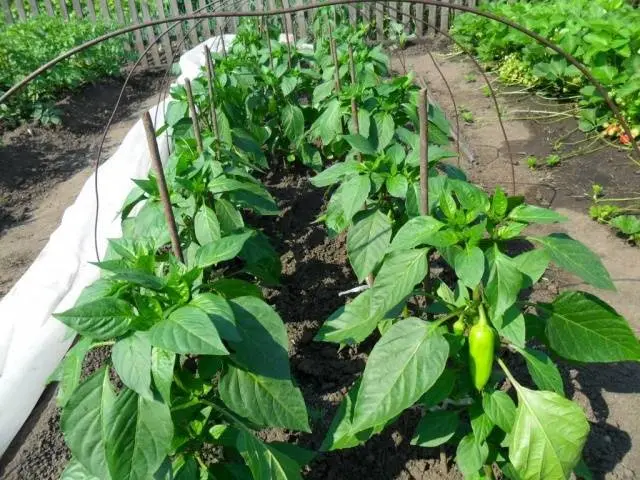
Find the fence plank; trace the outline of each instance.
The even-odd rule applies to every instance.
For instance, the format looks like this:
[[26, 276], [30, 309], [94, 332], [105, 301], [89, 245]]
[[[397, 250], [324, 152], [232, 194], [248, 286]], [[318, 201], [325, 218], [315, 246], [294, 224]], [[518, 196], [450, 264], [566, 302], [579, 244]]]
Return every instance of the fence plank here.
[[88, 16], [93, 23], [97, 22], [96, 21], [95, 7], [93, 1], [94, 0], [87, 0], [87, 4]]
[[[79, 1], [80, 0], [72, 0], [72, 3], [73, 9], [76, 15], [81, 19], [83, 18], [83, 14], [82, 7]], [[17, 0], [20, 1], [22, 0]]]
[[[297, 39], [306, 39], [307, 35], [307, 20], [305, 17], [306, 12], [302, 11], [296, 13]], [[299, 0], [301, 4], [305, 4], [304, 0]], [[293, 0], [293, 5], [296, 5], [297, 1]]]
[[[437, 17], [437, 7], [432, 5], [431, 4], [428, 8], [428, 24], [432, 26], [436, 27], [438, 26]], [[427, 33], [434, 35], [435, 35], [435, 31], [432, 27]]]
[[402, 5], [402, 10], [403, 14], [402, 18], [402, 22], [405, 27], [405, 29], [409, 34], [411, 31], [411, 4], [405, 1]]
[[[172, 64], [172, 55], [173, 55], [171, 43], [171, 36], [175, 31], [176, 27], [170, 31], [162, 37], [162, 42], [165, 58], [165, 64]], [[157, 15], [161, 19], [165, 19], [166, 17], [163, 0], [156, 0]], [[159, 30], [162, 34], [173, 24], [167, 23], [161, 25]]]
[[[189, 48], [190, 48], [198, 44], [198, 37], [197, 28], [194, 28], [195, 22], [192, 20], [188, 20], [187, 23], [189, 33], [189, 37], [190, 43]], [[193, 14], [193, 8], [191, 0], [184, 0], [185, 9], [187, 14]]]
[[[450, 8], [443, 7], [442, 9], [441, 16], [440, 28], [444, 31], [448, 31], [449, 27]], [[451, 3], [452, 0], [444, 0], [446, 4], [447, 3]]]
[[37, 0], [30, 0], [30, 4], [31, 8], [30, 17], [35, 18], [39, 15], [39, 10]]
[[66, 0], [59, 0], [60, 9], [63, 17], [66, 20], [70, 19], [69, 18], [68, 10], [66, 2]]
[[424, 15], [424, 5], [420, 3], [421, 4], [415, 4], [416, 27], [416, 34], [421, 37], [425, 34]]
[[[148, 27], [144, 29], [147, 36], [147, 45], [154, 43], [156, 46], [151, 48], [150, 52], [152, 56], [155, 65], [160, 66], [162, 65], [159, 54], [159, 44], [156, 43], [157, 38], [153, 27]], [[146, 0], [142, 0], [141, 3], [142, 16], [144, 22], [149, 22], [151, 18], [148, 5]]]
[[384, 38], [384, 10], [385, 2], [377, 2], [373, 4], [375, 9], [376, 9], [375, 13], [376, 23], [376, 36], [378, 41], [382, 41]]
[[110, 12], [108, 7], [107, 0], [100, 0], [100, 8], [102, 17], [105, 21], [109, 22], [111, 18]]
[[45, 8], [47, 15], [51, 17], [56, 15], [53, 7], [51, 0], [44, 0]]
[[[210, 19], [206, 19], [201, 24], [203, 28], [203, 34], [207, 37], [205, 38], [210, 38], [211, 36], [211, 32]], [[207, 6], [208, 1], [206, 0], [199, 0], [199, 5], [200, 11], [201, 13], [205, 13], [209, 11], [209, 9]]]
[[[138, 14], [136, 5], [134, 0], [128, 0], [129, 11], [131, 18], [131, 24], [135, 25], [140, 24], [140, 20]], [[139, 29], [134, 31], [135, 45], [137, 51], [139, 55], [143, 54], [145, 49], [141, 31]], [[146, 57], [142, 59], [141, 65], [144, 67], [150, 66]]]
[[[183, 22], [179, 22], [177, 26], [174, 29], [178, 43], [184, 47], [184, 41]], [[179, 9], [178, 7], [177, 0], [170, 0], [170, 16], [174, 17], [180, 15]]]
[[8, 0], [0, 0], [1, 2], [3, 13], [4, 13], [5, 23], [9, 25], [13, 23], [13, 17], [11, 13], [11, 9]]

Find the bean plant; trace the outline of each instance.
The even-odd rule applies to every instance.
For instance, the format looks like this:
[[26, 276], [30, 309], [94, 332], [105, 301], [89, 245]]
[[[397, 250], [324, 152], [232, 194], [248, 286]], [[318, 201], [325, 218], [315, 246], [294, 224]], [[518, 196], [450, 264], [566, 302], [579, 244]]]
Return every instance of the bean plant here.
[[[561, 223], [567, 219], [552, 210], [535, 206], [498, 188], [490, 195], [474, 184], [450, 161], [458, 155], [449, 149], [450, 126], [439, 107], [429, 105], [428, 212], [421, 213], [418, 89], [411, 74], [392, 78], [387, 56], [365, 42], [370, 26], [352, 27], [341, 21], [345, 13], [324, 8], [316, 16], [313, 51], [277, 42], [278, 25], [245, 19], [227, 55], [213, 54], [215, 76], [203, 73], [191, 82], [202, 140], [199, 147], [183, 86], [174, 86], [161, 131], [168, 134], [171, 152], [164, 170], [184, 260], [172, 254], [155, 175], [138, 180], [121, 211], [123, 238], [110, 240], [99, 280], [85, 289], [74, 307], [56, 316], [80, 336], [52, 377], [59, 382], [58, 402], [62, 408], [61, 427], [73, 457], [62, 478], [298, 479], [315, 454], [297, 446], [265, 441], [257, 432], [266, 427], [310, 432], [305, 400], [290, 373], [286, 330], [278, 313], [263, 299], [261, 286], [280, 284], [280, 261], [266, 234], [251, 226], [254, 217], [279, 214], [278, 206], [259, 178], [283, 159], [300, 162], [314, 172], [312, 184], [332, 189], [322, 220], [331, 236], [346, 233], [348, 258], [358, 280], [370, 279], [370, 286], [337, 311], [320, 327], [315, 340], [344, 345], [376, 340], [364, 371], [343, 399], [320, 450], [325, 451], [356, 447], [383, 430], [408, 408], [422, 412], [412, 443], [425, 447], [454, 444], [457, 466], [466, 478], [492, 478], [496, 468], [511, 479], [563, 479], [584, 466], [580, 457], [590, 427], [581, 408], [564, 397], [564, 385], [553, 358], [582, 362], [639, 361], [640, 344], [624, 319], [594, 294], [570, 290], [547, 302], [532, 301], [529, 294], [552, 262], [597, 288], [614, 288], [600, 260], [581, 243], [563, 234], [528, 235], [529, 225]], [[84, 356], [98, 347], [109, 349], [104, 366], [83, 377]], [[532, 381], [510, 367], [516, 354], [524, 359]], [[337, 44], [335, 64], [328, 40], [328, 25]], [[357, 123], [352, 116], [351, 100], [357, 101]], [[351, 81], [350, 56], [354, 56], [355, 81]]]

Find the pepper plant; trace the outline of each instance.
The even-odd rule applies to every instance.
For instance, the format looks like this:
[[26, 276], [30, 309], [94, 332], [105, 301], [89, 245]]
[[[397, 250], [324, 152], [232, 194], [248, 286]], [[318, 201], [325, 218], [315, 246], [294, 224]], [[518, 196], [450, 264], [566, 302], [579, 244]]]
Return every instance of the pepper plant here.
[[[582, 408], [565, 398], [563, 380], [552, 358], [583, 362], [640, 361], [640, 343], [624, 318], [595, 295], [582, 291], [567, 291], [548, 302], [528, 300], [528, 295], [552, 263], [597, 288], [615, 288], [600, 259], [581, 243], [562, 233], [540, 236], [525, 234], [529, 225], [561, 223], [567, 219], [554, 211], [525, 203], [522, 197], [507, 195], [499, 188], [490, 196], [467, 180], [462, 172], [440, 162], [442, 157], [434, 138], [429, 138], [428, 214], [421, 215], [418, 206], [417, 162], [407, 159], [418, 146], [415, 124], [409, 117], [387, 129], [378, 121], [371, 121], [367, 134], [338, 135], [338, 141], [347, 141], [353, 149], [345, 161], [333, 165], [311, 180], [317, 187], [338, 184], [322, 217], [331, 235], [347, 229], [348, 257], [359, 280], [373, 275], [372, 285], [331, 315], [316, 335], [316, 340], [344, 345], [360, 343], [372, 336], [378, 337], [362, 375], [341, 403], [321, 449], [333, 450], [358, 446], [390, 424], [406, 409], [417, 408], [424, 414], [416, 427], [412, 444], [432, 448], [449, 443], [456, 447], [456, 464], [466, 478], [493, 478], [495, 466], [508, 479], [563, 479], [586, 468], [580, 458], [590, 428]], [[508, 367], [514, 354], [524, 358], [530, 378], [518, 378]], [[445, 269], [439, 279], [429, 279], [429, 269], [437, 260]]]

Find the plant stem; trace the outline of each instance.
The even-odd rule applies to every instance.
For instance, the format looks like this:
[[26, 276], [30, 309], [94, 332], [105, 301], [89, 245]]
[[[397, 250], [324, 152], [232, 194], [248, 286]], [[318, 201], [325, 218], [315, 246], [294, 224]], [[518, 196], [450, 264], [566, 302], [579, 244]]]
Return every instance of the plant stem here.
[[516, 389], [520, 387], [520, 385], [515, 379], [507, 367], [504, 363], [501, 358], [497, 357], [496, 360], [506, 375], [507, 377]]

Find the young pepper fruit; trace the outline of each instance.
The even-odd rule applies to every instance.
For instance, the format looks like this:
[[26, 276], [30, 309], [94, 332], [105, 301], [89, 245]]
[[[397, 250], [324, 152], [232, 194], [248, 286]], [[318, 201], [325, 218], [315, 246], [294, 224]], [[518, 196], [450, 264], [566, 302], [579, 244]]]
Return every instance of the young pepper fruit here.
[[494, 355], [495, 334], [492, 328], [488, 323], [485, 311], [482, 303], [478, 308], [479, 319], [477, 323], [470, 328], [468, 340], [469, 342], [470, 366], [470, 371], [473, 383], [476, 389], [481, 391], [489, 380], [492, 370]]
[[452, 327], [453, 331], [454, 334], [459, 336], [464, 334], [466, 327], [465, 321], [464, 319], [464, 315], [460, 315], [456, 321], [454, 323]]

